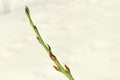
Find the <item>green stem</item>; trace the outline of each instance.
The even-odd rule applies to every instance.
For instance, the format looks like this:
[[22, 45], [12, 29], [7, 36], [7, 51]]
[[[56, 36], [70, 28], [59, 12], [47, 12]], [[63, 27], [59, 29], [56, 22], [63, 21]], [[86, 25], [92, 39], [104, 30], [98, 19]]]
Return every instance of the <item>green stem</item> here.
[[29, 11], [29, 10], [26, 6], [26, 9], [28, 9], [26, 12], [26, 14], [33, 29], [35, 33], [39, 39], [39, 41], [41, 44], [45, 49], [49, 54], [49, 49], [48, 48], [44, 42], [39, 32], [40, 31], [36, 31], [35, 26], [31, 18]]
[[[37, 29], [37, 28], [34, 24], [31, 18], [29, 10], [27, 6], [26, 5], [25, 11], [31, 25], [34, 31], [37, 36], [37, 38], [39, 42], [44, 48], [47, 52], [48, 54], [52, 54], [50, 52], [52, 51], [50, 50], [48, 46], [47, 48], [47, 46], [43, 40], [38, 30]], [[53, 62], [62, 70], [60, 72], [64, 74], [69, 80], [74, 80], [74, 79], [71, 74], [70, 72], [67, 72], [57, 59]]]

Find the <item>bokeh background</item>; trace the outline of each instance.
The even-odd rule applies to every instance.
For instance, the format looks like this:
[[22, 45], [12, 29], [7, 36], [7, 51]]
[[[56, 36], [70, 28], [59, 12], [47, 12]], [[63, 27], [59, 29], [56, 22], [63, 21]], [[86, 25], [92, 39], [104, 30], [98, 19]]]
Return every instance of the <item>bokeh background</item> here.
[[0, 0], [0, 80], [51, 80], [49, 79], [56, 80], [67, 80], [67, 78], [62, 74], [53, 69], [53, 62], [49, 58], [47, 53], [37, 41], [34, 33], [32, 29], [24, 12], [25, 5], [29, 6], [31, 13], [31, 15], [41, 34], [46, 43], [48, 43], [52, 48], [53, 53], [55, 54], [63, 65], [66, 64], [69, 66], [75, 79], [76, 80], [120, 80], [120, 0]]

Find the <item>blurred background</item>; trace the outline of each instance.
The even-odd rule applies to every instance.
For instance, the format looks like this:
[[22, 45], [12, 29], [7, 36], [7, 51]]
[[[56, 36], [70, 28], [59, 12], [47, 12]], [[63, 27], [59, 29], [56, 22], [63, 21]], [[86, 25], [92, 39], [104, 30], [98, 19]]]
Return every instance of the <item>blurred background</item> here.
[[37, 26], [45, 42], [49, 44], [52, 48], [53, 53], [55, 54], [63, 65], [66, 64], [69, 66], [75, 79], [76, 80], [120, 80], [120, 0], [0, 0], [0, 80], [51, 80], [49, 79], [56, 80], [67, 80], [67, 78], [62, 74], [53, 69], [54, 63], [49, 59], [48, 55], [41, 45], [37, 41], [35, 37], [34, 31], [32, 29], [24, 12], [25, 4], [30, 8], [32, 18], [34, 22]]

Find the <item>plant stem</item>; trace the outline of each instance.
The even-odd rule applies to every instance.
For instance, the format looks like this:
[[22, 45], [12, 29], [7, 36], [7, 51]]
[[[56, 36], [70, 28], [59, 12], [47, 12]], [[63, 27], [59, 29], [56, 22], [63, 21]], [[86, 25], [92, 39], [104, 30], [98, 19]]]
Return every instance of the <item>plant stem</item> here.
[[25, 11], [31, 25], [34, 31], [37, 36], [38, 39], [39, 37], [39, 40], [38, 40], [49, 54], [49, 51], [41, 36], [38, 30], [37, 29], [37, 28], [34, 24], [31, 18], [28, 7], [26, 5], [26, 7]]
[[25, 12], [33, 29], [37, 37], [37, 39], [41, 45], [42, 45], [49, 55], [52, 60], [55, 64], [56, 66], [53, 67], [58, 71], [62, 73], [70, 80], [74, 80], [74, 79], [71, 74], [69, 67], [66, 65], [65, 64], [65, 68], [63, 67], [57, 59], [55, 55], [54, 56], [51, 50], [51, 47], [48, 45], [46, 45], [41, 36], [37, 28], [34, 24], [31, 18], [29, 9], [26, 5], [25, 10]]

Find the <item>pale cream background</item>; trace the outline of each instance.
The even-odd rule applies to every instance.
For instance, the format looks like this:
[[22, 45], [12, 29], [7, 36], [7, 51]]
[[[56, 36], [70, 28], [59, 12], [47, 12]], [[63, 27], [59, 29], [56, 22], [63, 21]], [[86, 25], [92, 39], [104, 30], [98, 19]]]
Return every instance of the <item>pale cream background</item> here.
[[27, 18], [24, 13], [24, 5], [28, 5], [31, 11], [31, 15], [41, 34], [45, 41], [50, 44], [54, 53], [58, 58], [62, 64], [66, 64], [70, 67], [75, 80], [120, 80], [120, 0], [0, 0], [0, 80], [57, 80], [68, 80], [65, 76], [60, 73], [55, 71], [52, 66], [54, 65], [50, 60], [44, 49], [39, 44], [36, 39], [33, 31], [29, 23]]

